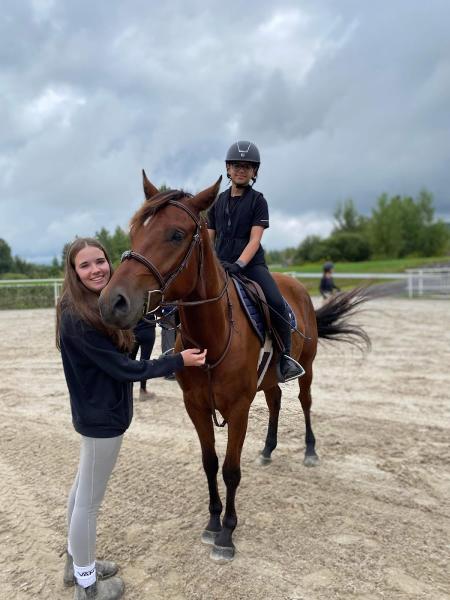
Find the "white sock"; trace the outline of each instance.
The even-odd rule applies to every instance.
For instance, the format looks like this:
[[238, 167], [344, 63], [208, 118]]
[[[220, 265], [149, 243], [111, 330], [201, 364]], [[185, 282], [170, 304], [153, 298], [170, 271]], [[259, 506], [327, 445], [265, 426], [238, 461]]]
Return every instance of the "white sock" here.
[[96, 579], [96, 573], [95, 560], [93, 563], [87, 566], [78, 566], [74, 564], [74, 572], [77, 584], [84, 588], [86, 588], [95, 583]]

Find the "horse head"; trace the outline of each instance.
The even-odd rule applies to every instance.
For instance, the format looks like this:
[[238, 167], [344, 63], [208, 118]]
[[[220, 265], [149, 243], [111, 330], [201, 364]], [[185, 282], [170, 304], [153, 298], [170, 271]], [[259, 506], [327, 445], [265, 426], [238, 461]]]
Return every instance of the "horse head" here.
[[124, 329], [132, 327], [142, 316], [144, 307], [146, 312], [155, 310], [163, 300], [168, 302], [189, 297], [195, 290], [200, 272], [206, 233], [206, 224], [201, 216], [201, 212], [208, 209], [214, 201], [220, 188], [221, 177], [211, 186], [193, 196], [182, 191], [172, 190], [161, 192], [150, 182], [143, 170], [143, 185], [146, 200], [131, 219], [130, 227], [131, 249], [123, 254], [121, 263], [100, 295], [99, 305], [102, 318], [107, 324]]

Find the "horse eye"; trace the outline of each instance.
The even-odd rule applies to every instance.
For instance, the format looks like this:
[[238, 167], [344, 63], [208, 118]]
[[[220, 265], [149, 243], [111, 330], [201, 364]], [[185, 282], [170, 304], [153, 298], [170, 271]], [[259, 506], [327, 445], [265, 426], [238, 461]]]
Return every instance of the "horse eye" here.
[[184, 232], [183, 232], [179, 230], [175, 230], [172, 234], [171, 239], [171, 241], [177, 242], [181, 242], [184, 238], [185, 236]]

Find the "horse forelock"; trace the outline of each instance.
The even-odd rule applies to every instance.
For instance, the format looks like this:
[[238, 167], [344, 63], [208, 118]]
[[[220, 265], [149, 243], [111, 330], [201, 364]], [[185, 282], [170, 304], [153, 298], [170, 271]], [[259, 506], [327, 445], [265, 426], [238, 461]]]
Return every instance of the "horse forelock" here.
[[152, 198], [151, 201], [145, 201], [144, 203], [133, 216], [130, 221], [130, 229], [135, 229], [144, 225], [148, 219], [152, 216], [159, 210], [167, 205], [172, 200], [180, 201], [184, 198], [189, 198], [193, 195], [182, 190], [169, 190], [161, 192]]

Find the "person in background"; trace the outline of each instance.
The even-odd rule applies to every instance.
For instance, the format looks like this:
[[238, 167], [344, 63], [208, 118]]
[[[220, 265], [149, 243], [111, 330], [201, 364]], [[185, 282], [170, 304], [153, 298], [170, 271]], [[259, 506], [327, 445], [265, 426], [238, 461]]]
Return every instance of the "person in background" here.
[[340, 291], [340, 289], [334, 282], [333, 276], [333, 272], [334, 266], [332, 262], [326, 262], [323, 266], [323, 273], [322, 277], [320, 281], [319, 288], [320, 293], [325, 300], [332, 295], [337, 291]]
[[[154, 314], [147, 314], [138, 322], [133, 331], [135, 339], [134, 346], [130, 354], [130, 358], [135, 359], [140, 347], [140, 360], [149, 360], [155, 343], [155, 336], [156, 320]], [[140, 383], [140, 400], [153, 399], [156, 397], [155, 393], [147, 391], [147, 380], [143, 379]]]
[[[75, 585], [74, 600], [116, 600], [123, 596], [124, 586], [121, 578], [115, 576], [119, 568], [111, 561], [96, 561], [96, 528], [97, 514], [105, 493], [109, 478], [116, 462], [124, 434], [131, 422], [133, 413], [132, 382], [166, 375], [185, 367], [202, 366], [205, 362], [206, 351], [191, 349], [155, 360], [134, 361], [128, 356], [133, 344], [133, 332], [108, 328], [101, 319], [98, 304], [99, 295], [112, 276], [112, 265], [104, 248], [96, 239], [81, 238], [74, 241], [66, 254], [65, 274], [62, 293], [57, 306], [56, 345], [60, 349], [64, 372], [69, 392], [73, 426], [80, 437], [80, 459], [77, 473], [68, 500], [68, 546], [63, 581], [66, 586]], [[53, 593], [47, 597], [57, 597]]]

